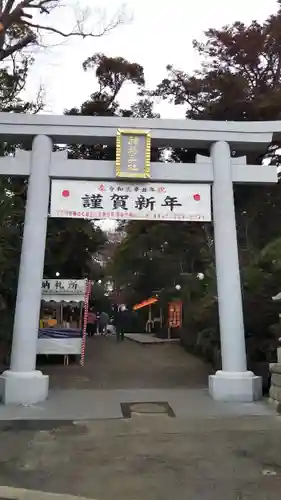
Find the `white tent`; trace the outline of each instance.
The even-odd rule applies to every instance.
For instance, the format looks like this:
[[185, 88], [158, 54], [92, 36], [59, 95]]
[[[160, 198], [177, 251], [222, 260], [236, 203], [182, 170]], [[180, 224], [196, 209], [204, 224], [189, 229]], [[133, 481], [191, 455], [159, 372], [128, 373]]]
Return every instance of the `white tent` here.
[[37, 343], [37, 354], [54, 354], [67, 356], [70, 355], [80, 355], [82, 344], [82, 323], [83, 307], [85, 299], [87, 284], [87, 280], [73, 280], [45, 279], [42, 284], [42, 301], [47, 304], [60, 305], [60, 314], [62, 320], [63, 308], [64, 305], [80, 308], [80, 328], [75, 329], [71, 328], [54, 327], [46, 328], [40, 328]]

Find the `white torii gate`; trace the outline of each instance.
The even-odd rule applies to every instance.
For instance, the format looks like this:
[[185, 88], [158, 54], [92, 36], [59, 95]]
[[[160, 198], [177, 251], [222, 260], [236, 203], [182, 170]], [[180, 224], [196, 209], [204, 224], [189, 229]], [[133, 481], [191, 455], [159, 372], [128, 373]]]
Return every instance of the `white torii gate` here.
[[205, 183], [212, 184], [212, 198], [215, 242], [217, 286], [222, 357], [222, 370], [209, 377], [209, 392], [215, 400], [252, 401], [260, 398], [262, 394], [261, 378], [247, 370], [244, 328], [233, 191], [233, 183], [277, 183], [277, 168], [273, 166], [246, 165], [245, 157], [232, 158], [231, 151], [242, 154], [248, 151], [264, 152], [270, 143], [281, 139], [281, 122], [223, 122], [180, 120], [142, 119], [107, 117], [55, 116], [0, 113], [0, 134], [2, 141], [18, 144], [21, 140], [33, 139], [32, 152], [17, 150], [15, 157], [0, 157], [0, 175], [22, 176], [29, 178], [15, 315], [10, 369], [0, 376], [0, 395], [4, 403], [31, 404], [47, 399], [49, 382], [48, 377], [36, 369], [36, 351], [41, 295], [50, 189], [50, 179], [116, 180], [115, 162], [88, 160], [67, 160], [67, 152], [53, 152], [53, 143], [114, 144], [118, 129], [149, 130], [153, 147], [210, 148], [210, 157], [197, 156], [195, 164], [169, 163], [151, 163], [150, 182]]

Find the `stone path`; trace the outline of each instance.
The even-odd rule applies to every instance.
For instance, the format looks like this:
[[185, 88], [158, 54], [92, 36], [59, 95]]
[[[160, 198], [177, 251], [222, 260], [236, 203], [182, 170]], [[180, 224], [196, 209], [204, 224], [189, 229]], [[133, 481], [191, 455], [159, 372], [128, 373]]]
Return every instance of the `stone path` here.
[[129, 340], [143, 344], [172, 344], [170, 343], [180, 344], [180, 339], [174, 338], [169, 339], [165, 338], [159, 338], [152, 334], [136, 333], [132, 333], [134, 334], [125, 334], [125, 338]]
[[130, 413], [129, 406], [133, 403], [140, 403], [146, 405], [164, 404], [171, 414], [177, 418], [185, 418], [218, 417], [236, 415], [269, 415], [272, 411], [262, 402], [245, 404], [233, 403], [217, 403], [209, 397], [207, 386], [209, 367], [197, 358], [189, 354], [178, 344], [144, 345], [129, 341], [118, 343], [114, 337], [98, 337], [88, 340], [85, 366], [81, 368], [78, 364], [67, 366], [51, 366], [46, 371], [50, 373], [51, 390], [47, 401], [27, 407], [9, 406], [0, 405], [0, 421], [19, 420], [64, 421], [110, 419], [122, 419]]
[[169, 344], [143, 345], [127, 340], [117, 343], [115, 337], [108, 337], [98, 336], [87, 340], [85, 364], [83, 368], [78, 364], [66, 366], [48, 366], [42, 367], [43, 371], [49, 374], [52, 388], [71, 389], [142, 389], [161, 388], [165, 389], [178, 388], [190, 388], [207, 387], [208, 378], [211, 368], [199, 359], [189, 354], [179, 345]]

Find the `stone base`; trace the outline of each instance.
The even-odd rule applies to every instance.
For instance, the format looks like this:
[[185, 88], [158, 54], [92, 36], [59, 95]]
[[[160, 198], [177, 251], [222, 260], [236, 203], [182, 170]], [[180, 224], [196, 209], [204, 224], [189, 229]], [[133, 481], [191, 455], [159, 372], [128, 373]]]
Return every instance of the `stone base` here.
[[277, 386], [277, 387], [281, 388], [281, 373], [272, 372], [271, 377], [271, 385]]
[[262, 377], [255, 376], [252, 372], [231, 372], [217, 371], [215, 375], [209, 376], [209, 393], [214, 400], [221, 401], [251, 402], [262, 398]]
[[279, 363], [270, 363], [269, 368], [270, 371], [273, 375], [273, 373], [277, 374], [281, 374], [281, 364]]
[[281, 402], [281, 387], [275, 386], [276, 385], [271, 385], [269, 393], [270, 398], [277, 401], [277, 402]]
[[41, 371], [23, 372], [14, 372], [7, 369], [0, 377], [0, 400], [4, 404], [29, 405], [44, 401], [48, 398], [49, 378], [47, 375], [43, 375]]

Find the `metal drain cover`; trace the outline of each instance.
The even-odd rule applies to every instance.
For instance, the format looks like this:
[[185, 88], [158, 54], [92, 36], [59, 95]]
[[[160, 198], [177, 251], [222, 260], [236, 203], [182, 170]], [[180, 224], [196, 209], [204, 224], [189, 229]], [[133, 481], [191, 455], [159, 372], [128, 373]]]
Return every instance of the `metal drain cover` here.
[[167, 402], [134, 402], [130, 403], [121, 403], [121, 407], [124, 418], [130, 418], [140, 416], [166, 416], [173, 417], [175, 416], [173, 410]]
[[139, 413], [143, 414], [150, 413], [154, 413], [159, 414], [166, 413], [166, 409], [163, 405], [155, 403], [137, 403], [130, 406], [131, 412], [132, 413]]

